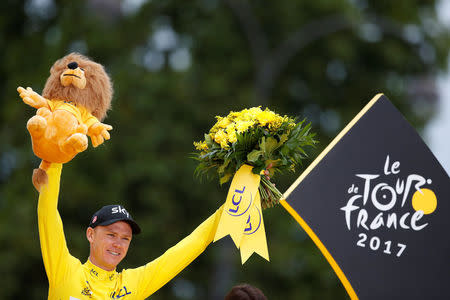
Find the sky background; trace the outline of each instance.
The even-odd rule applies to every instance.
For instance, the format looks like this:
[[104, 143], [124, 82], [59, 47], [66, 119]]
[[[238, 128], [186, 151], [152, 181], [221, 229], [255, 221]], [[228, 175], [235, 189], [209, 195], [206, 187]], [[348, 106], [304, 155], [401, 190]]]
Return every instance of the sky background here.
[[[446, 75], [442, 74], [438, 80], [439, 97], [439, 101], [436, 114], [426, 127], [424, 133], [424, 139], [445, 170], [450, 174], [450, 60]], [[442, 0], [440, 3], [437, 11], [440, 19], [444, 22], [450, 31], [450, 1], [446, 0]]]

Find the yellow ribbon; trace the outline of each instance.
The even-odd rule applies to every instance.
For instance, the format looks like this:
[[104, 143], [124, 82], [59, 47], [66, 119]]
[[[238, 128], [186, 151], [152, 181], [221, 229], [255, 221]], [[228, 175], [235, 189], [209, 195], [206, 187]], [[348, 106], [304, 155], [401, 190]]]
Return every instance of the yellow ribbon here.
[[229, 234], [238, 249], [240, 247], [242, 264], [255, 252], [267, 260], [269, 260], [266, 237], [260, 200], [258, 189], [260, 181], [260, 176], [252, 173], [252, 167], [248, 165], [243, 165], [236, 173], [232, 181], [214, 239], [214, 242]]
[[264, 224], [262, 210], [260, 201], [260, 197], [259, 193], [257, 193], [254, 205], [252, 205], [247, 223], [247, 225], [244, 230], [244, 234], [241, 241], [240, 248], [242, 264], [244, 264], [249, 257], [255, 252], [268, 261], [269, 261], [269, 257], [267, 244]]

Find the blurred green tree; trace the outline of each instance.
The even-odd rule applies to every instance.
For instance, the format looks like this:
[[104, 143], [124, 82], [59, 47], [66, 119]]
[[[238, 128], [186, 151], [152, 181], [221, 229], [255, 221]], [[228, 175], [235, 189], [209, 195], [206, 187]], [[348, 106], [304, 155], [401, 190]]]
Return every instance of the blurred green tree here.
[[[384, 92], [418, 129], [433, 114], [433, 104], [436, 97], [434, 82], [436, 75], [445, 67], [450, 43], [449, 34], [436, 18], [435, 1], [383, 0], [294, 1], [200, 0], [189, 1], [103, 0], [77, 1], [45, 0], [0, 1], [0, 85], [2, 109], [0, 115], [0, 248], [1, 292], [4, 299], [44, 299], [48, 286], [40, 255], [36, 213], [37, 195], [31, 184], [31, 171], [40, 162], [32, 153], [25, 123], [36, 111], [21, 102], [16, 91], [17, 86], [29, 86], [41, 92], [53, 61], [72, 51], [78, 51], [105, 65], [113, 80], [115, 89], [113, 108], [105, 122], [114, 126], [111, 140], [95, 150], [90, 148], [64, 167], [59, 207], [64, 223], [67, 242], [72, 254], [84, 261], [89, 253], [85, 230], [91, 214], [103, 205], [120, 202], [128, 208], [144, 230], [134, 241], [122, 268], [135, 267], [153, 259], [190, 232], [224, 201], [227, 189], [216, 182], [201, 183], [193, 177], [196, 162], [188, 158], [193, 149], [192, 141], [199, 140], [214, 122], [214, 116], [252, 106], [266, 106], [279, 113], [309, 118], [322, 144], [310, 155], [313, 159], [343, 127], [376, 93]], [[314, 244], [280, 206], [265, 212], [271, 264], [253, 256], [242, 268], [237, 251], [226, 238], [213, 245], [189, 267], [154, 295], [152, 299], [221, 299], [234, 283], [247, 282], [261, 288], [269, 299], [346, 299], [346, 293], [333, 271]], [[301, 172], [278, 179], [280, 190], [285, 190]]]

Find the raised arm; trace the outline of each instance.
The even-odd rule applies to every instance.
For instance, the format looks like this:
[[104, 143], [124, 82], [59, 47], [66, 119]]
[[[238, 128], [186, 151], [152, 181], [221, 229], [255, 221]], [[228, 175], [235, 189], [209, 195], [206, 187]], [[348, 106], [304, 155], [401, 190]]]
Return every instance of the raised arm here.
[[221, 207], [189, 235], [158, 258], [151, 262], [139, 268], [126, 270], [124, 272], [129, 279], [137, 284], [137, 289], [140, 293], [139, 298], [146, 298], [155, 292], [174, 277], [200, 255], [213, 240], [220, 218], [223, 208]]
[[63, 278], [68, 268], [78, 260], [70, 255], [67, 247], [63, 229], [63, 225], [57, 207], [60, 183], [62, 164], [52, 164], [47, 171], [48, 177], [48, 184], [41, 188], [38, 205], [38, 220], [41, 249], [44, 264], [50, 285], [58, 284], [59, 280]]

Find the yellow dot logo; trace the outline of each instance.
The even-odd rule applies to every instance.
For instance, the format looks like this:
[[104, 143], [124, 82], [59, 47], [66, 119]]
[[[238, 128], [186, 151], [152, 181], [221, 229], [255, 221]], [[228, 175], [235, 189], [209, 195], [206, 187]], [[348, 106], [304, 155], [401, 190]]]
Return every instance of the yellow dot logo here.
[[435, 211], [435, 210], [437, 206], [437, 199], [435, 194], [432, 190], [424, 188], [419, 190], [415, 192], [412, 198], [412, 204], [413, 208], [417, 211], [422, 210], [425, 214], [429, 214]]

